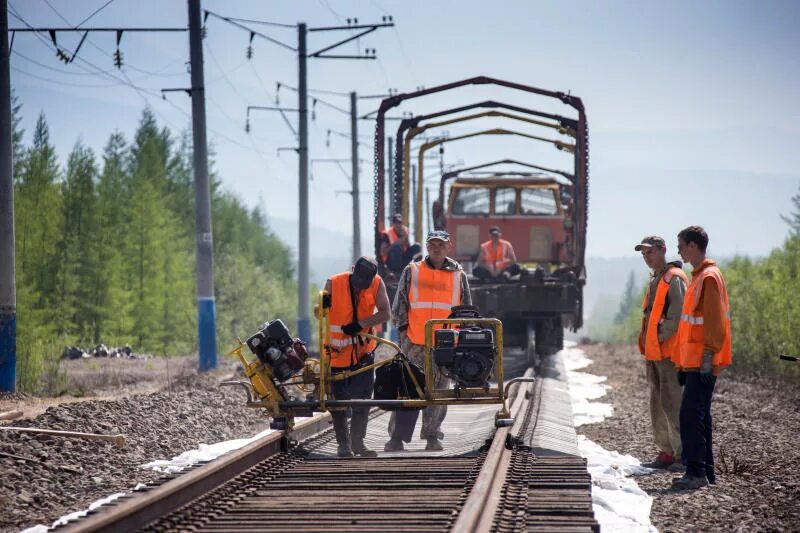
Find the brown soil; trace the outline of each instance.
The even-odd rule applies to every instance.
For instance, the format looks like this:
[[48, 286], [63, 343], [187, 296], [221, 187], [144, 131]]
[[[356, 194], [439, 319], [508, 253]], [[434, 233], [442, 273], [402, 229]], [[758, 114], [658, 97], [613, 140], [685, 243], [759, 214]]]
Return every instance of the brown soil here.
[[[689, 492], [671, 492], [667, 489], [676, 474], [662, 472], [637, 478], [639, 486], [655, 497], [650, 519], [660, 531], [800, 531], [800, 389], [793, 383], [725, 371], [718, 380], [713, 399], [714, 445], [718, 480], [716, 485]], [[606, 376], [611, 387], [607, 397], [614, 407], [614, 416], [599, 424], [581, 426], [579, 432], [606, 448], [633, 455], [643, 462], [653, 459], [657, 453], [651, 435], [644, 365], [635, 348], [603, 345], [581, 346], [594, 363], [585, 371]]]

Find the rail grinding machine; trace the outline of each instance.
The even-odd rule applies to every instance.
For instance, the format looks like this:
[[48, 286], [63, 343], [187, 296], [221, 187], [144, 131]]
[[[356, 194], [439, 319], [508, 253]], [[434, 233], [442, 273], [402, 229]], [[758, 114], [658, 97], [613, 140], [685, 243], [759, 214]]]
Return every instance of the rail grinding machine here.
[[[425, 327], [424, 366], [420, 368], [410, 362], [395, 343], [371, 334], [361, 334], [362, 339], [371, 339], [390, 348], [385, 358], [354, 369], [332, 372], [330, 366], [331, 348], [328, 310], [323, 304], [326, 291], [320, 291], [316, 313], [319, 323], [318, 333], [320, 341], [319, 360], [309, 357], [305, 345], [298, 339], [292, 338], [288, 329], [280, 319], [265, 323], [253, 334], [228, 354], [239, 358], [248, 380], [227, 381], [222, 384], [243, 387], [247, 394], [247, 407], [264, 408], [271, 419], [270, 428], [291, 431], [295, 417], [309, 417], [315, 412], [342, 410], [354, 405], [376, 407], [388, 410], [403, 409], [420, 409], [430, 405], [479, 404], [500, 404], [495, 417], [495, 425], [499, 427], [513, 424], [507, 406], [508, 388], [512, 383], [532, 380], [523, 377], [504, 382], [502, 324], [497, 318], [482, 318], [474, 306], [454, 307], [449, 318], [428, 320]], [[377, 374], [374, 398], [359, 400], [336, 400], [331, 393], [331, 382], [374, 370]], [[454, 383], [453, 388], [434, 388], [434, 365]]]

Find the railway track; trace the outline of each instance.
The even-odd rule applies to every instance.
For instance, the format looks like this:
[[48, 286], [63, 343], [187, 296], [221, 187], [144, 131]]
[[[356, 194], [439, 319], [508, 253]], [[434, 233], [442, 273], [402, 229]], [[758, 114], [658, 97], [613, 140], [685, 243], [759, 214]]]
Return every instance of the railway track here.
[[[288, 532], [332, 532], [389, 531], [393, 533], [439, 531], [551, 531], [580, 532], [600, 531], [591, 507], [591, 484], [584, 460], [575, 454], [556, 453], [548, 455], [536, 447], [537, 426], [542, 413], [542, 378], [534, 384], [522, 383], [510, 407], [515, 417], [514, 426], [493, 430], [493, 424], [485, 424], [486, 406], [477, 416], [473, 405], [448, 414], [451, 425], [444, 433], [461, 426], [461, 447], [445, 445], [445, 452], [429, 453], [412, 449], [400, 454], [383, 454], [376, 458], [338, 459], [330, 455], [336, 443], [326, 414], [299, 422], [291, 443], [278, 432], [209, 464], [203, 465], [149, 490], [92, 513], [83, 520], [64, 528], [70, 531], [107, 531]], [[388, 413], [374, 411], [370, 425], [374, 441], [385, 439]], [[448, 447], [456, 450], [457, 455], [447, 455]]]

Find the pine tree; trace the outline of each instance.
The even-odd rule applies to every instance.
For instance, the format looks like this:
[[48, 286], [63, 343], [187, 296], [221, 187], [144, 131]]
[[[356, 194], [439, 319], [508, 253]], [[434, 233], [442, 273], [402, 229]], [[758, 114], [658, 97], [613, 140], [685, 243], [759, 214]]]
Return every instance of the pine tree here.
[[124, 283], [124, 236], [128, 229], [127, 219], [129, 202], [128, 177], [124, 168], [126, 149], [124, 135], [120, 132], [114, 132], [110, 137], [104, 149], [103, 168], [97, 187], [97, 249], [98, 266], [97, 279], [94, 285], [93, 301], [98, 311], [93, 338], [94, 343], [103, 342], [119, 345], [131, 342], [130, 331], [130, 311], [131, 295], [126, 291]]
[[790, 227], [790, 235], [796, 237], [800, 236], [800, 187], [798, 187], [798, 193], [793, 196], [792, 201], [794, 208], [792, 212], [788, 216], [784, 215], [780, 216]]
[[59, 330], [65, 332], [82, 344], [94, 340], [97, 327], [99, 309], [96, 304], [95, 293], [98, 272], [97, 219], [95, 191], [95, 183], [97, 176], [97, 168], [93, 151], [83, 145], [78, 141], [70, 154], [67, 166], [66, 179], [63, 184], [63, 215], [64, 221], [62, 237], [59, 247], [61, 268], [59, 313], [58, 318], [61, 323]]
[[614, 324], [621, 325], [626, 321], [635, 304], [636, 289], [635, 286], [635, 276], [633, 271], [630, 271], [627, 281], [625, 289], [621, 298], [619, 308], [614, 320]]

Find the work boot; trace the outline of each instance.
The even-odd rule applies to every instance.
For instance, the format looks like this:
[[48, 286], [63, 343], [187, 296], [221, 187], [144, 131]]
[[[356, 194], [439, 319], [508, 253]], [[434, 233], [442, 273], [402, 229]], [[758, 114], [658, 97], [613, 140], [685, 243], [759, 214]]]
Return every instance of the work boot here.
[[376, 457], [378, 453], [367, 448], [364, 444], [364, 439], [366, 434], [369, 412], [369, 408], [355, 408], [351, 417], [350, 430], [352, 450], [355, 455], [362, 457]]
[[681, 462], [679, 461], [675, 461], [675, 462], [668, 466], [666, 470], [669, 472], [676, 473], [685, 473], [686, 469], [685, 465]]
[[337, 456], [342, 458], [353, 457], [353, 453], [351, 448], [350, 435], [346, 416], [344, 412], [337, 412], [332, 414], [333, 423], [336, 439], [338, 445]]
[[402, 440], [398, 438], [393, 437], [385, 444], [384, 449], [385, 452], [393, 452], [404, 451], [404, 446]]
[[668, 469], [671, 465], [675, 463], [675, 459], [671, 454], [661, 451], [655, 460], [648, 463], [641, 465], [648, 468], [657, 469]]
[[696, 490], [709, 484], [705, 476], [694, 476], [687, 473], [681, 478], [674, 479], [671, 486], [671, 490]]
[[442, 451], [443, 447], [439, 439], [435, 437], [432, 437], [427, 439], [426, 451]]

